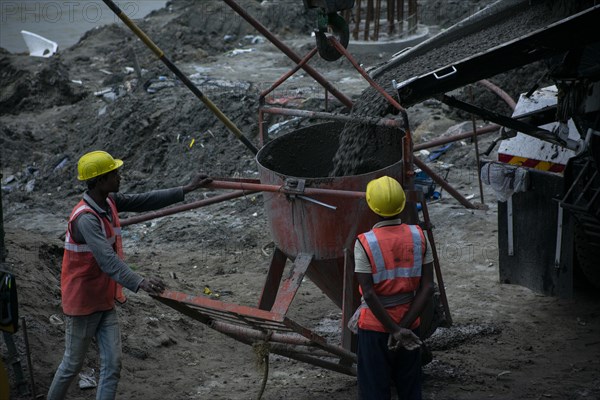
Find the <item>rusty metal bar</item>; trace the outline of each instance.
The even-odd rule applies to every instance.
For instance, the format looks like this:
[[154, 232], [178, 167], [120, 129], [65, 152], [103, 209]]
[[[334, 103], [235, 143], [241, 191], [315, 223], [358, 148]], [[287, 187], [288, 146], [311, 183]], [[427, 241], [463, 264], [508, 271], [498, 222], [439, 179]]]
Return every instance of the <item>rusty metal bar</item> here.
[[365, 41], [369, 41], [370, 22], [372, 18], [373, 10], [372, 12], [373, 4], [373, 0], [367, 0], [366, 11], [366, 15], [364, 27], [364, 33], [363, 40]]
[[139, 223], [169, 215], [209, 205], [228, 200], [255, 193], [258, 191], [237, 191], [235, 192], [229, 193], [198, 201], [157, 211], [151, 212], [121, 220], [121, 226], [126, 226]]
[[507, 105], [514, 111], [516, 107], [516, 103], [509, 94], [493, 83], [486, 79], [483, 79], [477, 82], [488, 89], [499, 97], [506, 102]]
[[[243, 18], [259, 32], [263, 35], [280, 50], [293, 61], [297, 64], [301, 62], [301, 59], [295, 52], [276, 37], [262, 24], [251, 16], [233, 0], [222, 0], [239, 15]], [[324, 77], [317, 71], [309, 65], [304, 65], [302, 68], [313, 78], [330, 92], [348, 108], [352, 108], [353, 104], [352, 100], [339, 91]]]
[[358, 41], [360, 26], [362, 1], [361, 0], [357, 0], [356, 3], [356, 19], [355, 26], [353, 32], [353, 39]]
[[404, 0], [397, 0], [397, 19], [399, 23], [399, 28], [400, 32], [404, 32]]
[[223, 334], [241, 341], [241, 338], [252, 341], [262, 341], [269, 342], [270, 345], [278, 344], [283, 345], [291, 351], [300, 354], [308, 354], [321, 357], [338, 357], [337, 355], [323, 350], [315, 346], [310, 340], [295, 333], [291, 334], [263, 333], [252, 328], [248, 328], [213, 320], [207, 325], [211, 328]]
[[417, 196], [422, 207], [423, 217], [427, 227], [425, 231], [430, 244], [434, 263], [434, 269], [442, 303], [446, 313], [447, 320], [449, 325], [452, 325], [452, 318], [451, 318], [449, 306], [447, 298], [439, 260], [432, 230], [432, 224], [431, 224], [426, 201], [424, 201], [424, 196], [423, 192], [419, 192]]
[[443, 138], [431, 140], [431, 141], [415, 145], [414, 147], [414, 151], [417, 151], [434, 147], [442, 145], [471, 137], [475, 135], [480, 135], [488, 133], [495, 132], [502, 127], [498, 125], [494, 124], [490, 124], [479, 129], [476, 132], [472, 131], [461, 134], [451, 136]]
[[285, 194], [321, 195], [328, 195], [353, 198], [365, 198], [365, 192], [329, 189], [311, 188], [306, 188], [300, 193], [294, 190], [286, 189], [284, 185], [279, 186], [275, 185], [259, 184], [239, 182], [218, 181], [214, 180], [206, 186], [217, 189], [235, 189], [249, 191], [258, 191], [279, 192]]
[[285, 315], [288, 311], [291, 304], [313, 259], [313, 254], [299, 253], [295, 259], [290, 272], [289, 277], [282, 282], [277, 293], [276, 298], [271, 310], [273, 312]]
[[404, 121], [398, 119], [363, 117], [354, 117], [350, 115], [340, 114], [334, 114], [330, 113], [306, 110], [300, 110], [284, 108], [270, 107], [261, 107], [263, 113], [294, 116], [306, 118], [315, 118], [330, 119], [344, 121], [360, 122], [361, 123], [400, 129], [404, 129]]
[[348, 323], [359, 304], [358, 300], [360, 296], [358, 292], [358, 287], [355, 281], [354, 270], [354, 257], [353, 252], [348, 248], [344, 248], [344, 274], [343, 278], [344, 282], [342, 296], [343, 296], [342, 307], [342, 347], [347, 350], [352, 351], [356, 349], [357, 343], [356, 337], [347, 326]]
[[[212, 328], [220, 332], [238, 337], [242, 337], [251, 338], [257, 340], [264, 340], [295, 345], [311, 346], [320, 348], [338, 357], [356, 361], [356, 356], [355, 354], [340, 347], [329, 344], [319, 336], [313, 333], [313, 336], [321, 340], [313, 340], [301, 334], [296, 333], [292, 334], [288, 333], [286, 334], [275, 332], [264, 333], [255, 329], [235, 325], [215, 320], [211, 320], [208, 325]], [[288, 319], [285, 319], [293, 325], [297, 325]], [[255, 309], [258, 313], [258, 309]]]
[[208, 324], [210, 327], [222, 333], [230, 335], [234, 335], [237, 337], [244, 337], [256, 340], [263, 340], [294, 345], [313, 346], [313, 342], [297, 333], [279, 333], [275, 332], [265, 333], [256, 329], [215, 320], [211, 320]]
[[261, 93], [259, 97], [259, 101], [262, 101], [268, 94], [274, 90], [289, 78], [296, 72], [301, 68], [318, 52], [318, 48], [315, 47], [292, 69], [281, 77], [269, 88]]
[[[277, 354], [309, 364], [311, 364], [323, 368], [342, 373], [352, 376], [356, 376], [356, 368], [339, 363], [325, 360], [312, 356], [307, 355], [297, 351], [292, 350], [287, 346], [277, 343], [270, 343], [270, 352]], [[221, 332], [224, 334], [232, 338], [248, 345], [252, 345], [255, 341], [249, 338], [242, 336], [238, 336], [232, 333]]]
[[[480, 194], [481, 204], [485, 204], [484, 199], [483, 186], [481, 177], [480, 160], [479, 145], [477, 135], [477, 130], [475, 114], [471, 113], [472, 125], [474, 134], [472, 138], [474, 145], [475, 151], [478, 180]], [[473, 96], [472, 85], [469, 85], [469, 91], [471, 98], [472, 103], [475, 96]]]
[[349, 60], [354, 67], [372, 87], [376, 89], [387, 101], [400, 111], [405, 110], [398, 102], [394, 99], [376, 82], [369, 75], [351, 55], [347, 50], [333, 35], [327, 38], [332, 46], [333, 46]]
[[294, 352], [288, 352], [284, 349], [277, 345], [271, 347], [271, 352], [302, 362], [310, 364], [337, 372], [345, 374], [351, 376], [356, 376], [356, 368], [352, 366], [348, 366], [341, 363], [328, 361], [320, 359], [316, 357], [312, 357]]
[[154, 297], [160, 300], [162, 298], [194, 307], [202, 307], [209, 308], [215, 312], [248, 315], [266, 322], [275, 322], [281, 324], [285, 316], [278, 314], [246, 306], [227, 303], [217, 300], [210, 299], [205, 297], [201, 297], [173, 291], [169, 290], [166, 290], [159, 295]]
[[338, 356], [342, 358], [356, 361], [356, 355], [353, 353], [344, 349], [339, 346], [329, 344], [324, 338], [315, 333], [311, 330], [307, 329], [291, 320], [287, 318], [282, 322], [291, 329], [297, 332], [311, 340], [317, 346]]
[[264, 284], [262, 293], [258, 304], [258, 308], [264, 310], [271, 310], [275, 301], [287, 259], [287, 256], [277, 247], [275, 247]]
[[[0, 187], [0, 263], [4, 263], [6, 254], [5, 247], [5, 236], [3, 216], [2, 195], [2, 190]], [[2, 181], [3, 175], [1, 171], [0, 172], [0, 182]], [[0, 164], [0, 168], [2, 167]]]
[[424, 162], [417, 158], [414, 158], [414, 163], [430, 177], [437, 183], [442, 187], [460, 203], [467, 208], [472, 209], [479, 209], [470, 202], [455, 189], [447, 182], [424, 163]]
[[374, 31], [374, 40], [377, 42], [379, 38], [380, 22], [381, 2], [381, 0], [376, 0], [375, 6], [375, 10]]
[[265, 123], [264, 118], [264, 113], [261, 107], [259, 107], [258, 112], [258, 121], [259, 137], [259, 141], [261, 148], [264, 144], [264, 127], [263, 127]]

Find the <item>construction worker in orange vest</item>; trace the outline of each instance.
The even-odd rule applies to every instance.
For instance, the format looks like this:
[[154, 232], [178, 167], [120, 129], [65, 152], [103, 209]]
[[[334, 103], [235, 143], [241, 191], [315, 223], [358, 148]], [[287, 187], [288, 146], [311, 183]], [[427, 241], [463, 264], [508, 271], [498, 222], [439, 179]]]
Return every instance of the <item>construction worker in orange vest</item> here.
[[364, 400], [383, 400], [391, 398], [391, 383], [395, 385], [399, 400], [421, 400], [421, 373], [419, 327], [419, 316], [434, 292], [433, 273], [433, 260], [427, 239], [419, 226], [403, 224], [399, 217], [405, 206], [405, 194], [400, 184], [393, 178], [386, 176], [368, 182], [365, 198], [370, 209], [382, 218], [369, 232], [359, 234], [354, 248], [356, 274], [363, 300], [357, 312], [358, 326], [357, 374], [360, 398]]
[[124, 262], [118, 211], [145, 211], [154, 210], [184, 200], [185, 194], [211, 182], [205, 175], [199, 175], [183, 187], [154, 191], [142, 194], [119, 194], [121, 177], [119, 171], [124, 162], [103, 151], [93, 151], [82, 156], [78, 162], [78, 179], [86, 182], [88, 189], [71, 213], [68, 224], [61, 274], [62, 305], [66, 324], [65, 354], [57, 370], [47, 396], [48, 400], [64, 399], [71, 383], [81, 370], [90, 343], [94, 337], [98, 345], [100, 356], [100, 373], [96, 399], [115, 399], [121, 368], [121, 337], [115, 302], [123, 303], [126, 299], [122, 292], [122, 286], [136, 293], [140, 288], [152, 295], [158, 295], [167, 288], [160, 278], [144, 278], [134, 271]]

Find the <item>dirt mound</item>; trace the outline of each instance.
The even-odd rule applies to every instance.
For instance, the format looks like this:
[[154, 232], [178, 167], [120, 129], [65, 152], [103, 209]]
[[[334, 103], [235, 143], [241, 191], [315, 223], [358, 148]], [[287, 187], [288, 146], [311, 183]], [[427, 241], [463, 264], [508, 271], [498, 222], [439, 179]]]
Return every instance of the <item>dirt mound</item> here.
[[30, 57], [16, 56], [6, 52], [0, 52], [0, 85], [3, 89], [0, 98], [0, 115], [6, 113], [17, 114], [21, 112], [75, 103], [85, 97], [85, 93], [70, 80], [68, 67], [58, 58], [38, 59]]

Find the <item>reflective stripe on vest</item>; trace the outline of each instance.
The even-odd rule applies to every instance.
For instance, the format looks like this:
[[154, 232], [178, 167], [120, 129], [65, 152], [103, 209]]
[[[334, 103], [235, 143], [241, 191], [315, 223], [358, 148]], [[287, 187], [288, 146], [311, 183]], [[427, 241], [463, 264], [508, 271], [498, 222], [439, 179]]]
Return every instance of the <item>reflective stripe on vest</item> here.
[[422, 257], [422, 251], [423, 247], [421, 235], [416, 226], [412, 225], [409, 225], [412, 237], [413, 245], [413, 264], [412, 268], [396, 266], [392, 269], [386, 269], [383, 255], [377, 239], [373, 231], [366, 232], [364, 235], [370, 248], [376, 272], [373, 273], [373, 280], [375, 284], [385, 280], [390, 280], [396, 278], [406, 278], [421, 277]]
[[69, 227], [66, 234], [61, 276], [61, 287], [63, 311], [68, 315], [88, 315], [97, 311], [105, 311], [114, 307], [114, 299], [123, 304], [126, 299], [119, 284], [102, 271], [95, 259], [90, 247], [86, 244], [75, 242], [71, 234], [71, 225], [82, 213], [91, 213], [98, 218], [102, 233], [119, 258], [123, 258], [120, 222], [118, 218], [118, 213], [114, 201], [110, 198], [106, 198], [110, 209], [109, 212], [112, 217], [112, 222], [99, 214], [83, 200], [77, 205], [71, 214], [69, 221]]
[[[399, 224], [379, 227], [358, 236], [359, 241], [367, 254], [371, 268], [371, 275], [373, 279], [373, 288], [380, 300], [405, 295], [410, 299], [415, 291], [419, 289], [422, 271], [422, 264], [426, 247], [425, 237], [420, 228], [414, 225]], [[369, 308], [359, 307], [358, 326], [363, 329], [382, 332], [388, 331], [375, 316]], [[405, 303], [399, 302], [394, 302], [385, 307], [387, 312], [394, 322], [398, 323], [409, 309], [410, 301]], [[411, 329], [417, 328], [421, 320], [417, 318], [412, 324]], [[358, 287], [361, 294], [363, 289]]]

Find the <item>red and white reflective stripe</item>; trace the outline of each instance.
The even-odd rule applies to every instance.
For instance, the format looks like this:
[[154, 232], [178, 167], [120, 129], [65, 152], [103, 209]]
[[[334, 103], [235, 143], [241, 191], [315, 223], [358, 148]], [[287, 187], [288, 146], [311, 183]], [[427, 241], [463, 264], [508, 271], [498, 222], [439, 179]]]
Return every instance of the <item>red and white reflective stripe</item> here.
[[[65, 246], [64, 246], [66, 250], [80, 253], [87, 252], [91, 252], [91, 251], [90, 247], [86, 244], [80, 244], [78, 243], [65, 241]], [[114, 236], [110, 238], [107, 238], [107, 242], [112, 246], [115, 242], [116, 240], [116, 236]]]
[[[87, 244], [80, 244], [73, 241], [71, 237], [70, 231], [68, 229], [65, 239], [65, 250], [81, 253], [86, 252], [91, 252], [91, 250]], [[121, 227], [113, 227], [114, 235], [108, 238], [105, 226], [104, 221], [100, 220], [99, 222], [104, 237], [107, 237], [108, 243], [112, 246], [116, 241], [116, 237], [121, 235]], [[74, 221], [78, 216], [84, 212], [90, 212], [97, 216], [97, 214], [92, 208], [87, 205], [82, 205], [75, 210], [72, 214], [71, 220], [70, 222]]]
[[558, 173], [563, 171], [566, 165], [537, 160], [532, 158], [528, 158], [499, 153], [498, 158], [499, 161], [508, 164], [521, 166], [538, 170]]

